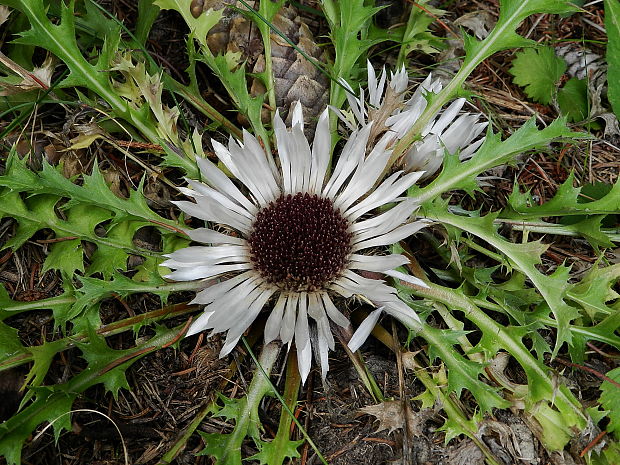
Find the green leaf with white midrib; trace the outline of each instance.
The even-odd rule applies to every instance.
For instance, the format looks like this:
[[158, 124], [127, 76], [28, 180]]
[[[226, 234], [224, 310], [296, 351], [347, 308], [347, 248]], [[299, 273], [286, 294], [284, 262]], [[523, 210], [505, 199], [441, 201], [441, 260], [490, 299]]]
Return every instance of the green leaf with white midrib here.
[[[462, 311], [467, 319], [471, 321], [482, 332], [483, 336], [479, 345], [485, 346], [490, 351], [497, 352], [498, 348], [502, 348], [515, 358], [527, 375], [529, 389], [525, 397], [526, 408], [534, 408], [539, 401], [551, 402], [564, 417], [567, 424], [581, 429], [585, 427], [587, 420], [578, 401], [565, 385], [558, 386], [555, 380], [550, 375], [548, 368], [540, 361], [535, 358], [525, 346], [521, 340], [521, 334], [512, 334], [509, 328], [502, 325], [487, 315], [479, 308], [473, 304], [471, 298], [458, 291], [430, 283], [428, 289], [422, 288], [412, 291], [416, 295], [441, 302], [449, 308]], [[446, 344], [439, 340], [438, 344]]]
[[427, 125], [433, 119], [446, 103], [460, 93], [467, 78], [480, 63], [495, 53], [502, 50], [530, 45], [532, 41], [522, 37], [515, 32], [519, 24], [528, 16], [537, 13], [569, 13], [577, 10], [568, 0], [502, 0], [500, 4], [500, 16], [495, 26], [484, 40], [480, 41], [464, 33], [464, 46], [466, 54], [463, 64], [455, 76], [440, 93], [432, 97], [424, 112], [408, 132], [395, 147], [395, 157], [401, 156], [411, 146]]
[[582, 187], [574, 187], [575, 176], [572, 172], [567, 179], [559, 186], [554, 196], [542, 205], [538, 205], [533, 201], [530, 192], [520, 193], [516, 184], [508, 199], [510, 209], [506, 209], [502, 216], [521, 220], [536, 219], [543, 217], [559, 216], [620, 214], [620, 180], [613, 184], [609, 192], [598, 199], [580, 202]]
[[61, 22], [57, 25], [53, 24], [47, 17], [42, 0], [19, 1], [15, 0], [5, 0], [4, 3], [21, 11], [27, 16], [30, 23], [31, 29], [22, 33], [20, 38], [16, 39], [15, 43], [38, 46], [50, 51], [66, 64], [70, 71], [69, 75], [60, 85], [64, 87], [83, 86], [90, 89], [106, 101], [118, 115], [128, 120], [144, 135], [152, 142], [157, 141], [157, 134], [153, 126], [146, 121], [142, 120], [114, 90], [107, 72], [110, 66], [110, 61], [117, 49], [120, 38], [120, 28], [116, 28], [116, 33], [107, 37], [96, 65], [91, 65], [84, 57], [79, 49], [75, 38], [74, 9], [74, 0], [67, 5], [61, 2]]
[[168, 225], [177, 230], [179, 226], [176, 222], [163, 218], [150, 209], [142, 193], [142, 181], [136, 191], [130, 191], [129, 198], [122, 198], [115, 195], [109, 188], [98, 167], [97, 163], [94, 164], [91, 175], [83, 174], [83, 185], [77, 185], [63, 176], [58, 169], [45, 162], [41, 172], [32, 172], [26, 165], [26, 161], [21, 159], [13, 153], [7, 161], [6, 175], [0, 177], [0, 185], [18, 192], [27, 192], [31, 194], [52, 194], [69, 199], [63, 208], [68, 209], [77, 204], [92, 205], [110, 210], [113, 214], [111, 221], [115, 223], [120, 221], [137, 219], [156, 224]]
[[447, 211], [447, 204], [443, 201], [438, 201], [427, 211], [427, 218], [456, 227], [480, 238], [505, 255], [513, 264], [516, 268], [526, 275], [548, 304], [557, 322], [557, 338], [553, 353], [554, 357], [564, 342], [570, 343], [571, 335], [568, 328], [571, 321], [580, 316], [579, 311], [565, 302], [564, 298], [569, 287], [567, 283], [569, 268], [559, 266], [552, 275], [547, 276], [537, 270], [536, 265], [540, 263], [542, 253], [546, 250], [547, 246], [538, 241], [521, 244], [515, 244], [506, 240], [495, 231], [494, 221], [497, 213], [480, 218], [468, 216], [460, 216], [452, 214]]

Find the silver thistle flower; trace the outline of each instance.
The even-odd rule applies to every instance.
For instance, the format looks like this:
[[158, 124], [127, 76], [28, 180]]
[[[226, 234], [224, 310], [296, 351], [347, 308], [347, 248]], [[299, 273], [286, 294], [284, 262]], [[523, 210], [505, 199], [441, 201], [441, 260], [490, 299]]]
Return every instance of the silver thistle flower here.
[[[351, 322], [335, 306], [333, 296], [360, 296], [378, 307], [351, 338], [350, 347], [355, 350], [364, 342], [382, 310], [410, 327], [419, 326], [419, 319], [410, 307], [399, 299], [395, 289], [380, 279], [373, 279], [360, 275], [365, 271], [391, 276], [424, 286], [421, 280], [394, 270], [409, 260], [398, 254], [377, 255], [377, 248], [393, 244], [413, 234], [426, 225], [425, 221], [409, 221], [415, 206], [412, 200], [398, 197], [422, 176], [422, 172], [394, 173], [373, 189], [380, 179], [390, 155], [386, 139], [381, 139], [366, 156], [372, 123], [353, 131], [339, 156], [333, 172], [329, 175], [331, 141], [327, 109], [320, 115], [312, 148], [304, 135], [301, 104], [293, 109], [292, 128], [288, 129], [277, 114], [274, 121], [279, 163], [263, 149], [255, 137], [244, 131], [243, 142], [230, 139], [227, 147], [213, 140], [215, 152], [220, 160], [245, 189], [240, 188], [208, 159], [197, 160], [204, 182], [188, 180], [189, 187], [181, 190], [195, 201], [176, 201], [180, 209], [190, 215], [224, 227], [220, 230], [205, 228], [186, 231], [192, 240], [207, 245], [187, 247], [172, 253], [163, 265], [176, 270], [166, 276], [173, 280], [219, 280], [198, 293], [192, 303], [204, 305], [204, 313], [191, 324], [188, 335], [208, 330], [227, 333], [220, 356], [231, 352], [243, 334], [262, 311], [269, 311], [264, 332], [265, 343], [279, 338], [285, 345], [295, 342], [302, 379], [306, 379], [311, 368], [312, 346], [310, 326], [314, 326], [315, 353], [324, 379], [328, 369], [328, 349], [335, 349], [331, 323], [347, 328]], [[389, 204], [391, 208], [378, 214], [372, 213]]]
[[[369, 61], [368, 66], [368, 99], [366, 100], [364, 89], [360, 89], [360, 98], [355, 97], [353, 90], [345, 81], [341, 83], [351, 91], [346, 94], [351, 112], [345, 113], [335, 109], [340, 119], [345, 123], [350, 131], [373, 122], [374, 129], [371, 135], [371, 141], [377, 136], [387, 137], [389, 148], [404, 136], [422, 114], [427, 105], [427, 94], [441, 92], [442, 85], [439, 79], [433, 80], [431, 74], [420, 84], [410, 98], [405, 101], [405, 92], [409, 78], [403, 66], [397, 73], [391, 72], [389, 82], [384, 68], [378, 80], [374, 69]], [[441, 166], [445, 152], [452, 153], [459, 151], [460, 160], [464, 160], [471, 157], [484, 141], [484, 137], [478, 138], [489, 123], [479, 122], [480, 114], [460, 113], [466, 99], [460, 98], [454, 101], [439, 115], [435, 115], [432, 120], [421, 133], [421, 139], [413, 144], [403, 157], [403, 165], [407, 171], [415, 171], [424, 170], [423, 179], [436, 173]]]

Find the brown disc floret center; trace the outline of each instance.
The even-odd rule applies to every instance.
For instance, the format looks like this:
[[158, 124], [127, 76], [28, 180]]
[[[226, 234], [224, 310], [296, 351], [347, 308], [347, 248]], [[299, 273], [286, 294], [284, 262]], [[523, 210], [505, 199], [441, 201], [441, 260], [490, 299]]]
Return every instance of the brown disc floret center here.
[[287, 290], [317, 290], [323, 288], [345, 269], [351, 249], [351, 234], [348, 222], [330, 200], [314, 194], [298, 193], [294, 195], [284, 195], [260, 210], [257, 214], [248, 241], [253, 264], [265, 280]]

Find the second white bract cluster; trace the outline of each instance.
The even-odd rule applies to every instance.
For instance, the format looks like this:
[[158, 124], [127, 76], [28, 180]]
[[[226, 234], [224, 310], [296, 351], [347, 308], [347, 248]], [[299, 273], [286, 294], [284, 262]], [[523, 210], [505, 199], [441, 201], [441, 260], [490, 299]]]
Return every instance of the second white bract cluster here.
[[[360, 97], [356, 97], [354, 91], [345, 81], [341, 83], [350, 90], [347, 97], [350, 108], [350, 113], [335, 110], [350, 131], [373, 122], [375, 129], [375, 133], [387, 136], [389, 148], [402, 138], [416, 122], [427, 107], [427, 94], [441, 92], [442, 85], [439, 79], [433, 80], [431, 74], [420, 84], [412, 95], [406, 99], [406, 90], [409, 77], [403, 66], [397, 73], [390, 73], [389, 82], [384, 68], [378, 80], [373, 66], [368, 62], [368, 86], [366, 92], [362, 87], [359, 91]], [[424, 171], [422, 179], [429, 177], [436, 173], [442, 165], [445, 152], [452, 154], [458, 152], [461, 160], [469, 159], [483, 143], [485, 137], [479, 137], [489, 123], [480, 121], [481, 114], [460, 113], [467, 100], [460, 98], [452, 102], [445, 110], [434, 116], [421, 133], [421, 139], [414, 143], [404, 155], [403, 164], [407, 171]]]

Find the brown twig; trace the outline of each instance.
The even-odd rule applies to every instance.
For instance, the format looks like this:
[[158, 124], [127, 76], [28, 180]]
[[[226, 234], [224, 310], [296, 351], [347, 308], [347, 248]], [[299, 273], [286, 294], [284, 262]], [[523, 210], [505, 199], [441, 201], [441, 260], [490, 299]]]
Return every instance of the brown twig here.
[[582, 370], [592, 374], [599, 378], [612, 384], [619, 388], [620, 388], [620, 383], [612, 379], [600, 372], [592, 368], [588, 367], [584, 365], [576, 364], [556, 357], [556, 361], [567, 366], [578, 368]]
[[601, 431], [581, 452], [579, 455], [580, 457], [584, 457], [584, 455], [590, 451], [594, 446], [600, 442], [602, 438], [606, 435], [607, 431]]

